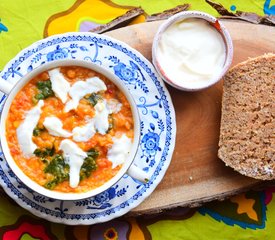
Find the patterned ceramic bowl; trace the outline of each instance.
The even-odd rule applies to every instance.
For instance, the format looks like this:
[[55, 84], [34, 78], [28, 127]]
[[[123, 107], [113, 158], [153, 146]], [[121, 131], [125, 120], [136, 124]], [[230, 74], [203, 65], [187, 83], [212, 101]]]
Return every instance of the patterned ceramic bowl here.
[[[84, 199], [101, 193], [109, 188], [113, 185], [127, 172], [128, 174], [141, 181], [146, 181], [147, 174], [132, 164], [136, 154], [140, 138], [140, 121], [138, 111], [135, 103], [127, 88], [115, 75], [103, 68], [93, 63], [81, 60], [71, 60], [67, 59], [65, 60], [59, 60], [46, 63], [34, 69], [26, 75], [14, 86], [2, 79], [0, 83], [0, 90], [8, 95], [1, 116], [1, 146], [6, 160], [8, 164], [17, 177], [27, 186], [34, 191], [50, 198], [64, 200], [75, 200]], [[78, 66], [90, 69], [103, 75], [117, 86], [121, 92], [125, 95], [130, 104], [134, 122], [134, 139], [127, 158], [116, 175], [102, 185], [92, 190], [86, 192], [76, 193], [65, 193], [47, 189], [32, 180], [26, 175], [23, 172], [15, 162], [11, 154], [6, 137], [6, 121], [11, 104], [17, 94], [28, 82], [40, 73], [50, 69], [57, 68], [64, 66]]]
[[231, 64], [233, 56], [233, 45], [229, 33], [221, 22], [211, 15], [202, 12], [194, 11], [185, 11], [177, 14], [166, 20], [159, 28], [153, 41], [152, 52], [153, 64], [160, 75], [167, 83], [180, 90], [193, 91], [200, 90], [209, 87], [219, 81], [227, 71]]

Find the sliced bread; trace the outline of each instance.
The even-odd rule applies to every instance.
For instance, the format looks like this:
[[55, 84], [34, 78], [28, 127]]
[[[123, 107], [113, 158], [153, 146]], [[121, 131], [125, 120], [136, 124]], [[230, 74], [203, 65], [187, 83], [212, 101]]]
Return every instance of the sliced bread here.
[[226, 164], [242, 174], [253, 178], [265, 180], [275, 179], [275, 123], [274, 119], [275, 115], [275, 54], [270, 53], [259, 57], [251, 59], [237, 65], [228, 71], [224, 78], [222, 106], [222, 112], [219, 145], [218, 156]]

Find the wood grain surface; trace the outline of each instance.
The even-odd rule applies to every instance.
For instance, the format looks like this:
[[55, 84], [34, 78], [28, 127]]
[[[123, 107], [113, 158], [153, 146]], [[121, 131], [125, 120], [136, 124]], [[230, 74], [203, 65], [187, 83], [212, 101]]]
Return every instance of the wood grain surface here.
[[[217, 199], [221, 200], [234, 194], [242, 192], [252, 188], [269, 185], [271, 182], [257, 180], [243, 176], [226, 166], [217, 156], [221, 110], [222, 88], [222, 80], [220, 82], [208, 89], [198, 92], [191, 93], [180, 91], [166, 85], [171, 96], [175, 108], [177, 128], [176, 144], [171, 163], [162, 181], [151, 195], [141, 204], [130, 212], [132, 215], [158, 212], [178, 206], [198, 206], [205, 202]], [[232, 66], [251, 57], [255, 57], [268, 52], [275, 52], [275, 27], [271, 27], [262, 25], [256, 25], [244, 22], [231, 20], [221, 20], [229, 31], [233, 40], [234, 48], [234, 56]], [[151, 61], [151, 49], [153, 38], [161, 22], [150, 22], [130, 26], [106, 33], [108, 35], [125, 42], [143, 54], [147, 59]]]

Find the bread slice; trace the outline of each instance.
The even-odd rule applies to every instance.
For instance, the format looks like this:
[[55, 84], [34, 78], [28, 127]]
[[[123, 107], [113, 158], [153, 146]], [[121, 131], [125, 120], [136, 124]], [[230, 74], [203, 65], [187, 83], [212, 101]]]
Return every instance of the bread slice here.
[[253, 178], [265, 180], [275, 179], [275, 123], [274, 119], [275, 113], [275, 54], [270, 53], [259, 57], [251, 59], [237, 65], [228, 71], [224, 78], [222, 106], [222, 112], [219, 145], [218, 156], [226, 164], [242, 174]]

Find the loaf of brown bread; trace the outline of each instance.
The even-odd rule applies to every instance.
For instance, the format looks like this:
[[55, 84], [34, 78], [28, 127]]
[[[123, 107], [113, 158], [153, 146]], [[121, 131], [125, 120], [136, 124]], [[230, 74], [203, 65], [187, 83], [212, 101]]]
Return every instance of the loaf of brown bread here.
[[275, 123], [274, 119], [275, 115], [275, 54], [270, 53], [259, 57], [251, 59], [237, 65], [228, 71], [224, 78], [221, 125], [218, 155], [227, 165], [244, 175], [258, 179], [267, 180], [275, 179]]

